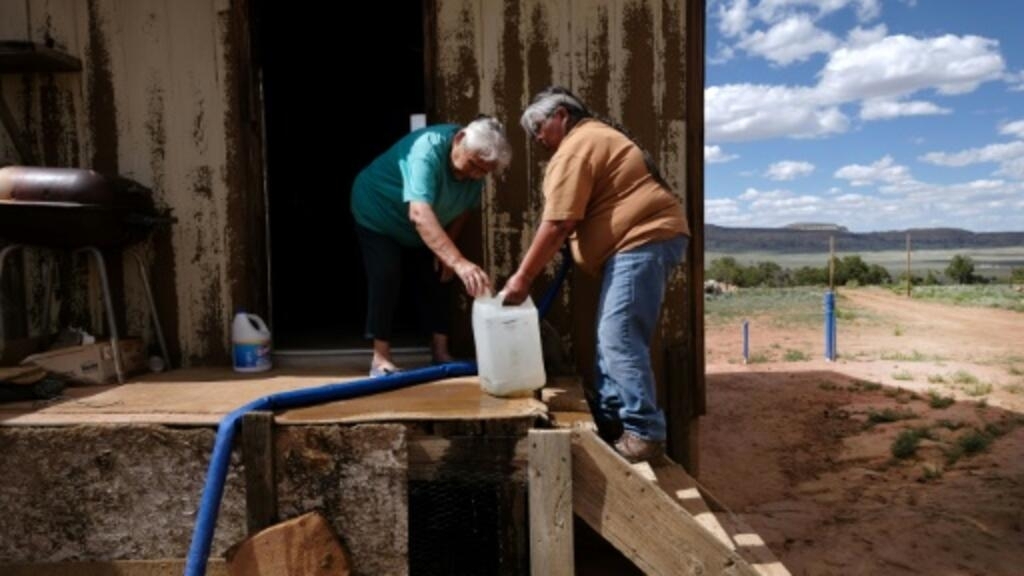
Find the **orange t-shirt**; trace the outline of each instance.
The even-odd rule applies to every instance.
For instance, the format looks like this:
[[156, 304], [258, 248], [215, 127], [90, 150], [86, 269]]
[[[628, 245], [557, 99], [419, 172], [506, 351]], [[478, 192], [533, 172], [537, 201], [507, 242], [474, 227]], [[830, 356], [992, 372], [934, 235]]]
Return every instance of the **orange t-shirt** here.
[[607, 258], [613, 254], [653, 242], [689, 234], [688, 224], [680, 200], [656, 181], [647, 168], [640, 148], [621, 132], [597, 120], [583, 119], [564, 138], [547, 166], [543, 186], [545, 204], [542, 219], [547, 220], [579, 220], [571, 241], [575, 260], [587, 273], [598, 274]]

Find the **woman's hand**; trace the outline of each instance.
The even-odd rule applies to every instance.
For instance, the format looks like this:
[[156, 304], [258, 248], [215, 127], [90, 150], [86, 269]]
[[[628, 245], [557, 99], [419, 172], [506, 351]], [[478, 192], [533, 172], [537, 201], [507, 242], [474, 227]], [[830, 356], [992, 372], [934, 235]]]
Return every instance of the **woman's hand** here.
[[455, 274], [453, 269], [442, 262], [439, 258], [435, 257], [434, 264], [434, 269], [439, 275], [439, 279], [441, 283], [448, 283], [454, 278]]
[[454, 266], [454, 272], [460, 279], [464, 285], [468, 294], [474, 298], [484, 295], [490, 291], [491, 284], [487, 274], [480, 267], [466, 259], [463, 259]]

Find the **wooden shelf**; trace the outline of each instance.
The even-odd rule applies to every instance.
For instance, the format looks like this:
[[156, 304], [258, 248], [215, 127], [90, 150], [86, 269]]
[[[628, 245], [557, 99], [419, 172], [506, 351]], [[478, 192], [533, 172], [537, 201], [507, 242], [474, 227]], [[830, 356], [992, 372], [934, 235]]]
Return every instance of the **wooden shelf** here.
[[34, 73], [77, 72], [82, 70], [81, 60], [66, 53], [30, 41], [8, 41], [0, 41], [0, 73]]

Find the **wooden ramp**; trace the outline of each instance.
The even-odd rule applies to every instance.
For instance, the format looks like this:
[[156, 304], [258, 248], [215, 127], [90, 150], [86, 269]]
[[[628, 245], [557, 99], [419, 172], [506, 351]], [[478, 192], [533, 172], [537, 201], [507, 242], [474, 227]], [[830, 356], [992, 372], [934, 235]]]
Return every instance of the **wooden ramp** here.
[[546, 388], [544, 397], [555, 430], [531, 430], [529, 441], [529, 478], [532, 574], [573, 574], [573, 514], [577, 515], [646, 574], [710, 574], [788, 576], [789, 572], [766, 546], [760, 537], [709, 495], [681, 466], [666, 457], [650, 464], [630, 464], [597, 436], [578, 383], [569, 379]]

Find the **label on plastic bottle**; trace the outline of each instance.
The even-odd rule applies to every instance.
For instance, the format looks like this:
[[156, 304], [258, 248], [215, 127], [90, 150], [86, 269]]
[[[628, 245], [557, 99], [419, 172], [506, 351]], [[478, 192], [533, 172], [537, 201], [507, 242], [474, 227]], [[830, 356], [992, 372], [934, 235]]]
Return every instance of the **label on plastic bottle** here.
[[270, 359], [270, 347], [264, 343], [235, 343], [233, 347], [233, 352], [234, 366], [236, 370], [241, 370], [256, 371], [269, 369], [271, 364]]

